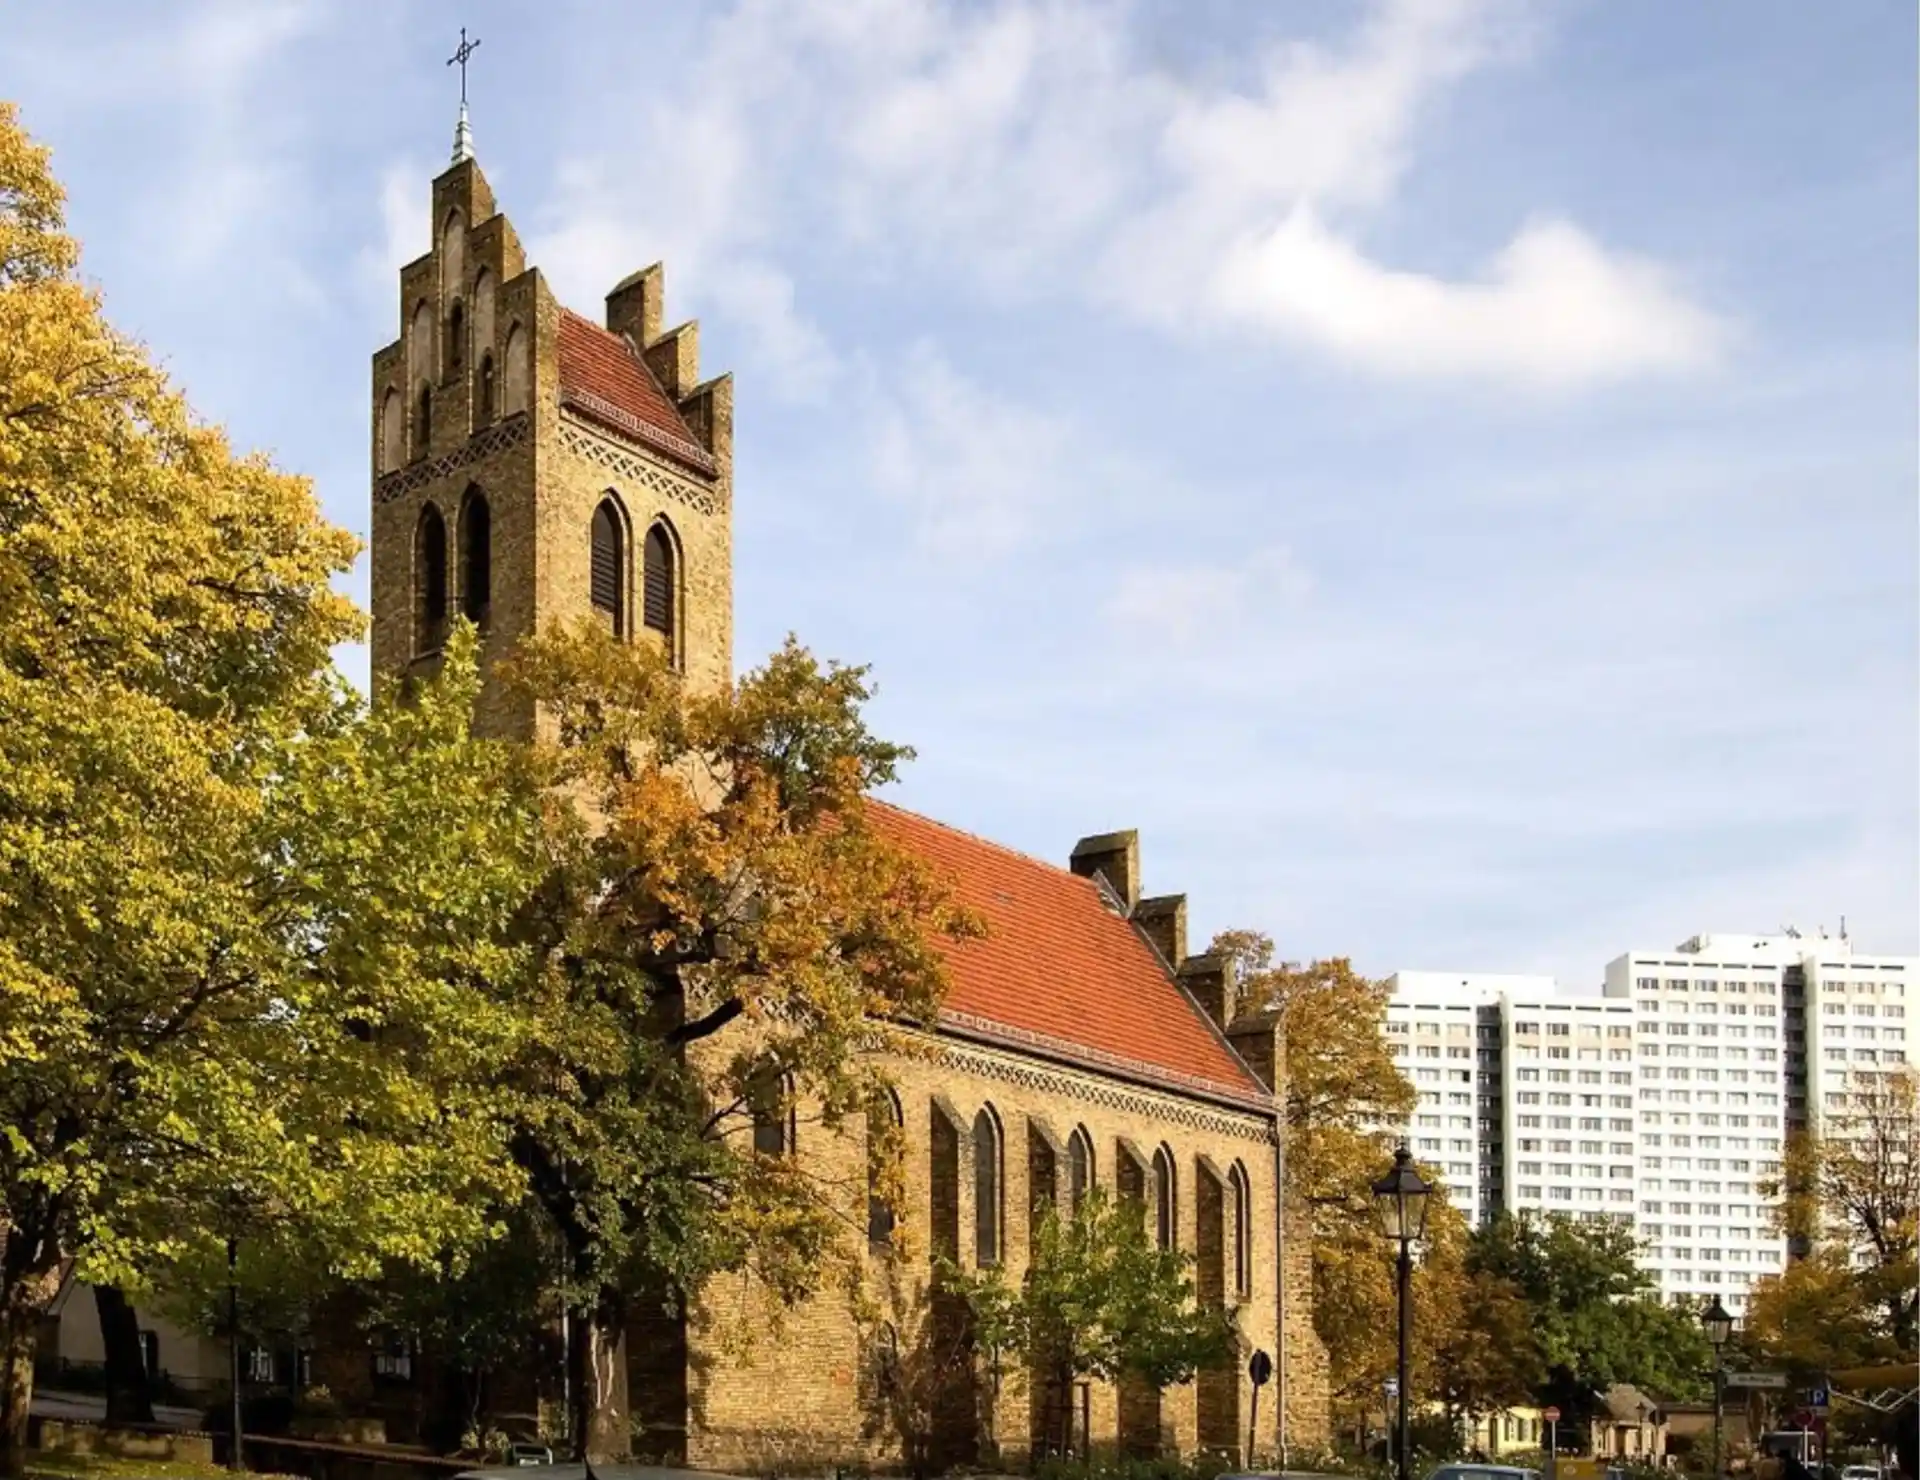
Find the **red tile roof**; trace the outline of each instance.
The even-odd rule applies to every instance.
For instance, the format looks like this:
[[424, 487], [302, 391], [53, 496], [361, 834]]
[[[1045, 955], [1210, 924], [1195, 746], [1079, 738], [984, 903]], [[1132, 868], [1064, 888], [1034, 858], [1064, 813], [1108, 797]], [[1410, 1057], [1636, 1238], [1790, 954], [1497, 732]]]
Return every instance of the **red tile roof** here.
[[1180, 1089], [1267, 1106], [1269, 1095], [1132, 924], [1111, 907], [1099, 884], [1065, 870], [884, 803], [869, 801], [870, 816], [882, 836], [949, 876], [957, 899], [986, 919], [986, 938], [956, 942], [945, 948], [952, 982], [942, 1014], [943, 1026]]
[[714, 470], [713, 459], [700, 444], [675, 405], [629, 342], [568, 309], [560, 310], [558, 356], [562, 399], [589, 415], [709, 474]]

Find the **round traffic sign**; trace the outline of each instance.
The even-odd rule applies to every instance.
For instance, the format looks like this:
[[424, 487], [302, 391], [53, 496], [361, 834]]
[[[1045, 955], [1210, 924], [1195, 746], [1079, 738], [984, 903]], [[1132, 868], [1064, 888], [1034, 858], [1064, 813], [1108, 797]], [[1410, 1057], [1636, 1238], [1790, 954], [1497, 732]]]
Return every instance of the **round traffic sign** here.
[[1269, 1354], [1264, 1349], [1254, 1351], [1248, 1365], [1249, 1377], [1256, 1388], [1265, 1385], [1271, 1378], [1273, 1370], [1273, 1363]]
[[1554, 1406], [1550, 1406], [1542, 1410], [1542, 1417], [1549, 1422], [1557, 1422], [1561, 1416], [1560, 1410]]

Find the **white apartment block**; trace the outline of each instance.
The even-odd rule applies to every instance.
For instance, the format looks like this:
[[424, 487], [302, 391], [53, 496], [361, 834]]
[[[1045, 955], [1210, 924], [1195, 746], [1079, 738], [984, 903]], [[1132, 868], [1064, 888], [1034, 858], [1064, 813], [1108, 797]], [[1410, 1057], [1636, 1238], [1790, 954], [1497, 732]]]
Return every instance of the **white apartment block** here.
[[1920, 1064], [1920, 1022], [1908, 1027], [1909, 983], [1920, 978], [1920, 958], [1858, 953], [1848, 939], [1778, 935], [1699, 934], [1673, 950], [1628, 952], [1607, 965], [1600, 995], [1563, 992], [1550, 977], [1404, 971], [1391, 978], [1386, 1028], [1396, 1061], [1420, 1094], [1406, 1137], [1418, 1157], [1447, 1183], [1450, 1195], [1476, 1225], [1507, 1209], [1618, 1219], [1636, 1228], [1645, 1263], [1664, 1297], [1687, 1304], [1717, 1295], [1738, 1314], [1755, 1279], [1783, 1267], [1787, 1255], [1759, 1187], [1778, 1170], [1785, 1135], [1842, 1109], [1866, 1077]]
[[1393, 977], [1385, 1025], [1396, 1063], [1418, 1091], [1418, 1102], [1403, 1133], [1417, 1158], [1444, 1178], [1450, 1200], [1477, 1226], [1502, 1205], [1502, 1056], [1501, 1003], [1506, 992], [1551, 990], [1552, 978], [1511, 975], [1402, 972]]

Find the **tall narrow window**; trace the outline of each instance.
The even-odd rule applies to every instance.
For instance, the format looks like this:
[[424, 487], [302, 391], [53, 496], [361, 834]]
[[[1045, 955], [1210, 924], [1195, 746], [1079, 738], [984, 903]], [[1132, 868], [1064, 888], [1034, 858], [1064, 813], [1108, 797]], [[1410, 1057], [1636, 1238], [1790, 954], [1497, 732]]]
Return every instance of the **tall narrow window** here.
[[1163, 1145], [1154, 1153], [1152, 1169], [1156, 1239], [1162, 1250], [1175, 1247], [1177, 1236], [1175, 1197], [1175, 1170], [1171, 1154]]
[[793, 1143], [790, 1100], [790, 1081], [778, 1073], [766, 1072], [757, 1079], [750, 1092], [750, 1106], [753, 1128], [753, 1145], [756, 1152], [772, 1156], [781, 1156], [791, 1151]]
[[431, 377], [433, 367], [432, 350], [434, 316], [427, 302], [423, 299], [417, 303], [410, 321], [407, 348], [408, 379], [416, 383]]
[[531, 373], [527, 334], [520, 325], [514, 324], [509, 330], [505, 347], [504, 410], [509, 415], [528, 410]]
[[485, 425], [494, 420], [495, 380], [493, 356], [489, 350], [481, 354], [476, 380], [476, 426]]
[[476, 487], [468, 489], [461, 516], [462, 578], [462, 607], [464, 615], [477, 625], [485, 625], [489, 611], [491, 590], [491, 549], [490, 508], [483, 493]]
[[457, 296], [465, 277], [465, 261], [466, 231], [462, 214], [457, 210], [449, 213], [442, 230], [440, 261], [442, 292], [448, 299]]
[[447, 615], [447, 546], [445, 522], [436, 506], [429, 503], [422, 510], [416, 530], [414, 570], [416, 589], [416, 619], [415, 650], [420, 653], [436, 652], [444, 641]]
[[430, 448], [432, 436], [432, 392], [430, 386], [423, 384], [420, 388], [417, 401], [415, 425], [415, 441], [414, 454], [416, 458], [425, 456]]
[[622, 554], [623, 521], [612, 498], [605, 498], [598, 507], [592, 520], [590, 574], [591, 603], [597, 616], [601, 617], [615, 637], [625, 635], [624, 585], [624, 562]]
[[1252, 1285], [1252, 1269], [1251, 1246], [1252, 1226], [1251, 1191], [1248, 1176], [1243, 1166], [1236, 1162], [1230, 1171], [1231, 1227], [1234, 1288], [1236, 1295], [1242, 1299], [1250, 1298]]
[[671, 645], [674, 628], [675, 586], [674, 551], [670, 537], [663, 523], [656, 523], [647, 533], [644, 550], [644, 623], [650, 629], [663, 635]]
[[976, 1261], [982, 1268], [1000, 1263], [1001, 1194], [1002, 1171], [999, 1127], [990, 1109], [983, 1108], [976, 1117], [973, 1128], [973, 1151], [975, 1176], [976, 1226]]
[[382, 472], [392, 472], [404, 463], [404, 397], [398, 390], [389, 389], [383, 398], [381, 414], [381, 434], [380, 459]]
[[891, 1243], [896, 1220], [893, 1206], [886, 1194], [890, 1172], [889, 1159], [898, 1154], [902, 1113], [899, 1103], [889, 1091], [882, 1091], [868, 1105], [868, 1235], [871, 1243], [883, 1245]]
[[466, 334], [465, 311], [462, 301], [455, 300], [449, 310], [447, 326], [447, 340], [445, 350], [447, 378], [457, 373], [464, 363], [464, 347]]
[[1094, 1183], [1094, 1161], [1091, 1140], [1084, 1127], [1078, 1127], [1069, 1139], [1068, 1156], [1069, 1206], [1071, 1211], [1077, 1211]]

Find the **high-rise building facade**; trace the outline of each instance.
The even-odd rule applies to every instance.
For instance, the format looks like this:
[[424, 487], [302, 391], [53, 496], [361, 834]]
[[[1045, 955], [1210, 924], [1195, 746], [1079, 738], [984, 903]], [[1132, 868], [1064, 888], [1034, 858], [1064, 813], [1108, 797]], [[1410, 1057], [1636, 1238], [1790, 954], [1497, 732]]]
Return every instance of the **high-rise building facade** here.
[[1754, 1280], [1783, 1268], [1788, 1251], [1763, 1188], [1778, 1174], [1786, 1137], [1796, 1130], [1832, 1128], [1878, 1077], [1920, 1067], [1920, 1039], [1908, 1028], [1909, 983], [1920, 977], [1920, 957], [1859, 953], [1848, 938], [1704, 933], [1666, 951], [1629, 951], [1607, 964], [1600, 994], [1564, 991], [1551, 978], [1481, 973], [1402, 972], [1391, 978], [1385, 1028], [1397, 1062], [1420, 1095], [1406, 1134], [1417, 1156], [1446, 1182], [1451, 1198], [1476, 1225], [1507, 1209], [1617, 1219], [1634, 1227], [1661, 1295], [1685, 1303], [1717, 1296], [1738, 1313]]

